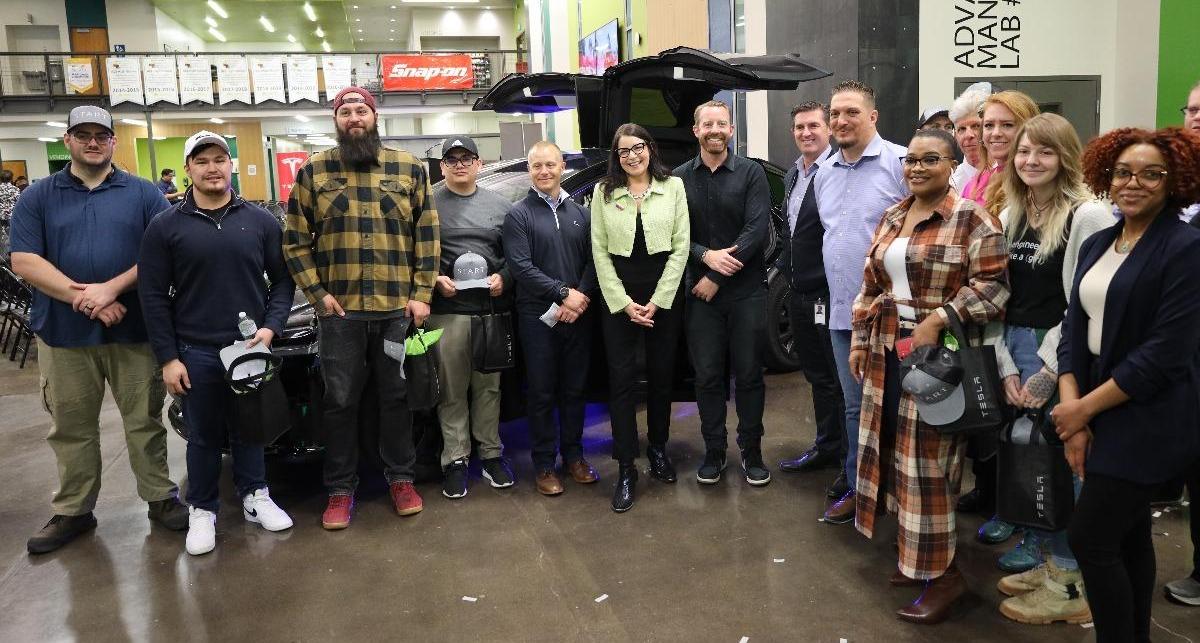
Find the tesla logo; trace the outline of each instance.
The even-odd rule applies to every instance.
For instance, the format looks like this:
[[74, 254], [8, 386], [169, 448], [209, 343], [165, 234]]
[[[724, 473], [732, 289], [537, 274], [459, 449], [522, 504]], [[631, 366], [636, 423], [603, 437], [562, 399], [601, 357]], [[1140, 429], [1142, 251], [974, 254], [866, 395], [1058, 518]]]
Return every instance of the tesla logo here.
[[987, 418], [990, 414], [982, 376], [975, 376], [973, 382], [975, 389], [974, 393], [977, 401], [982, 418]]
[[280, 152], [275, 155], [277, 174], [279, 182], [279, 198], [283, 201], [287, 201], [299, 170], [305, 163], [308, 157], [307, 152]]
[[299, 157], [288, 157], [280, 159], [280, 164], [284, 167], [286, 167], [289, 173], [294, 177], [299, 169], [307, 159]]

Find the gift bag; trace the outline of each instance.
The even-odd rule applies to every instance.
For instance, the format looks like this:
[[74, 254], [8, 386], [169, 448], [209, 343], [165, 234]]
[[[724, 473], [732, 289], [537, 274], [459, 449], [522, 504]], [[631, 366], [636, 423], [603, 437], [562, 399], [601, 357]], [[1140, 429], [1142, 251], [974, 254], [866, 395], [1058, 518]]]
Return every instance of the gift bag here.
[[997, 513], [1000, 519], [1018, 525], [1051, 531], [1066, 529], [1074, 507], [1074, 487], [1072, 473], [1065, 457], [1064, 446], [1058, 438], [1044, 409], [1021, 414], [999, 433], [998, 465], [998, 496]]
[[405, 341], [405, 355], [403, 364], [405, 375], [408, 405], [410, 410], [430, 410], [437, 406], [440, 398], [440, 386], [438, 370], [437, 342], [443, 333], [441, 329], [431, 330], [415, 327]]
[[[290, 417], [286, 392], [278, 375], [282, 362], [281, 358], [268, 352], [249, 352], [235, 357], [225, 371], [225, 378], [235, 394], [232, 415], [233, 428], [238, 442], [249, 445], [268, 446], [288, 429]], [[249, 369], [253, 373], [248, 375], [235, 375], [240, 365], [262, 360], [266, 367]]]
[[515, 364], [514, 341], [514, 330], [512, 316], [509, 312], [497, 313], [493, 310], [490, 314], [471, 316], [471, 345], [472, 365], [474, 370], [481, 373], [491, 373], [513, 368]]

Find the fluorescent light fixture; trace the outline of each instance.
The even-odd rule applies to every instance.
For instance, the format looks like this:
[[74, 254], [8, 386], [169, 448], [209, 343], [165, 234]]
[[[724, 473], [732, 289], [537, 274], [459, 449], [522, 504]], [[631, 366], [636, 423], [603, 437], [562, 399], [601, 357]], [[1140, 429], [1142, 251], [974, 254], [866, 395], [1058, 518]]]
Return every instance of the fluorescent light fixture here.
[[207, 5], [217, 14], [223, 19], [227, 19], [229, 17], [227, 12], [215, 0], [207, 0]]
[[355, 21], [357, 22], [361, 22], [361, 18], [356, 18]]
[[289, 42], [296, 43], [297, 41], [294, 35], [290, 34], [287, 34], [287, 39]]
[[215, 28], [219, 26], [216, 20], [210, 16], [206, 15], [204, 21], [211, 27]]
[[298, 114], [293, 117], [298, 121], [303, 122], [309, 122], [310, 118], [306, 116], [301, 114]]
[[352, 8], [356, 10], [359, 9], [359, 5], [353, 5]]
[[363, 29], [359, 28], [361, 29], [357, 29], [357, 33], [363, 33]]
[[143, 120], [137, 119], [133, 119], [123, 118], [119, 122], [129, 125], [144, 127], [147, 127], [147, 122]]
[[45, 123], [47, 126], [59, 128], [64, 128], [69, 127], [67, 123], [55, 121], [48, 121]]
[[37, 140], [43, 142], [49, 143], [58, 142], [59, 140], [60, 139], [49, 137], [38, 137]]
[[[446, 0], [402, 0], [403, 3], [410, 4], [439, 4], [444, 2]], [[480, 0], [454, 0], [454, 4], [478, 4]]]
[[210, 122], [214, 124], [224, 124], [226, 121], [222, 119], [215, 117], [209, 119], [209, 123]]
[[263, 27], [266, 31], [271, 33], [275, 32], [275, 27], [265, 15], [260, 15], [258, 20]]
[[395, 38], [388, 38], [389, 42], [394, 42], [395, 40]]
[[322, 41], [322, 48], [326, 53], [331, 52], [331, 48], [328, 42], [326, 41]]
[[322, 30], [320, 26], [318, 26], [314, 33], [317, 37], [322, 38], [326, 37], [325, 36], [325, 32]]
[[208, 31], [212, 36], [221, 42], [226, 42], [227, 40], [225, 36], [221, 32], [214, 28], [210, 27]]
[[311, 21], [315, 22], [317, 18], [315, 11], [312, 6], [309, 2], [305, 2], [303, 6], [303, 10], [307, 18]]

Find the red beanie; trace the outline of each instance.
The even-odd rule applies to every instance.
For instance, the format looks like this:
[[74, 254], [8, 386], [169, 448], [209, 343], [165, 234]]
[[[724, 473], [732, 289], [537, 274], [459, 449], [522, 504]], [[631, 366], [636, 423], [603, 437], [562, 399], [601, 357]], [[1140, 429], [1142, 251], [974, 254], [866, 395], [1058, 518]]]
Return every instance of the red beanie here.
[[333, 101], [333, 110], [336, 112], [344, 102], [344, 97], [348, 94], [359, 94], [362, 98], [362, 102], [371, 108], [373, 112], [377, 111], [375, 99], [369, 91], [354, 86], [350, 86], [344, 88], [338, 92]]

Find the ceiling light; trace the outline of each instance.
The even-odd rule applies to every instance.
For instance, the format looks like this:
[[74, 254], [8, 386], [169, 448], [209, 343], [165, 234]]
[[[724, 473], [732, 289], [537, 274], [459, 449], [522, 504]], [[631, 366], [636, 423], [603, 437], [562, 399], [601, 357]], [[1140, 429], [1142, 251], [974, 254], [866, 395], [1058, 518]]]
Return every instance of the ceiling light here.
[[359, 28], [361, 29], [357, 29], [357, 33], [363, 33], [363, 29]]
[[361, 22], [361, 18], [356, 18], [355, 21], [357, 22]]
[[325, 32], [318, 26], [314, 33], [317, 37], [322, 38], [326, 37], [325, 36]]
[[214, 28], [218, 27], [217, 21], [210, 16], [206, 15], [204, 20], [209, 26]]
[[217, 14], [223, 19], [227, 19], [229, 17], [227, 12], [215, 0], [207, 0], [207, 5]]
[[[403, 3], [410, 4], [436, 4], [441, 3], [445, 0], [402, 0]], [[456, 4], [478, 4], [480, 0], [454, 0]]]
[[221, 32], [214, 28], [210, 27], [208, 31], [213, 37], [222, 42], [226, 42], [226, 38]]
[[323, 50], [328, 53], [329, 52], [331, 52], [331, 48], [328, 42], [326, 41], [322, 41], [321, 45]]
[[38, 137], [37, 140], [43, 142], [49, 143], [58, 142], [59, 140], [60, 139], [49, 137]]
[[388, 38], [389, 42], [394, 42], [395, 40], [395, 38]]
[[209, 122], [216, 124], [224, 124], [226, 121], [222, 119], [214, 117], [209, 119]]
[[397, 8], [396, 5], [392, 5], [391, 4], [390, 9], [395, 10]]
[[395, 33], [396, 30], [394, 29], [389, 29], [390, 33]]
[[275, 30], [275, 28], [268, 18], [264, 15], [260, 15], [258, 20], [263, 27], [267, 32], [273, 33]]
[[147, 125], [146, 121], [137, 119], [132, 119], [124, 118], [119, 121], [125, 124], [143, 127], [146, 127]]
[[306, 116], [301, 114], [298, 114], [293, 117], [298, 121], [303, 122], [309, 122], [310, 118]]
[[352, 8], [357, 10], [360, 7], [357, 5], [353, 5]]
[[294, 35], [290, 34], [287, 34], [287, 38], [289, 42], [296, 43], [297, 41]]
[[304, 13], [309, 20], [315, 22], [317, 18], [315, 11], [312, 6], [309, 2], [305, 2], [303, 6]]
[[55, 121], [48, 121], [45, 123], [47, 126], [59, 128], [64, 128], [69, 127], [67, 123]]
[[396, 22], [396, 19], [391, 17], [390, 22]]
[[169, 137], [163, 136], [155, 136], [154, 135], [153, 140], [158, 141], [165, 140]]

